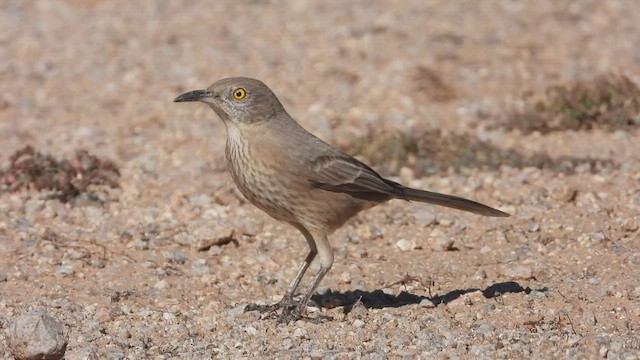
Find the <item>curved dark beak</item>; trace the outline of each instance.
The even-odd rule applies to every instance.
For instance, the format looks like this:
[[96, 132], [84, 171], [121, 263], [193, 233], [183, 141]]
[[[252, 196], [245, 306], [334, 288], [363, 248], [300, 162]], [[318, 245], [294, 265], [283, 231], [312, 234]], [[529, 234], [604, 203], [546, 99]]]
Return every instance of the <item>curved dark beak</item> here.
[[203, 100], [203, 99], [211, 96], [211, 94], [206, 90], [194, 90], [196, 91], [192, 91], [184, 93], [180, 95], [174, 99], [174, 102], [182, 102], [199, 101]]

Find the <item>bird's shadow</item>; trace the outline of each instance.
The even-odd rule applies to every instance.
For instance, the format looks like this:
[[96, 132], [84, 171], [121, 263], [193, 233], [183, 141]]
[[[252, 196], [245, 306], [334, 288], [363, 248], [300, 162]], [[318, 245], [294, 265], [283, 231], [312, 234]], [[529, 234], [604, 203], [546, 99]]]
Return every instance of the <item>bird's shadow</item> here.
[[[360, 290], [341, 292], [335, 292], [329, 291], [321, 295], [317, 294], [312, 297], [312, 300], [321, 307], [328, 308], [343, 306], [346, 313], [350, 312], [354, 305], [360, 303], [367, 308], [381, 309], [382, 308], [394, 308], [414, 304], [419, 304], [424, 300], [428, 300], [436, 306], [443, 304], [447, 304], [465, 294], [480, 291], [486, 299], [495, 298], [507, 293], [522, 293], [529, 294], [533, 289], [528, 287], [524, 288], [516, 282], [509, 281], [494, 284], [482, 290], [475, 288], [470, 288], [462, 290], [455, 290], [443, 295], [427, 296], [416, 295], [405, 291], [400, 292], [398, 295], [391, 295], [386, 293], [381, 290], [369, 291], [364, 291]], [[543, 288], [536, 291], [547, 292], [548, 288]]]

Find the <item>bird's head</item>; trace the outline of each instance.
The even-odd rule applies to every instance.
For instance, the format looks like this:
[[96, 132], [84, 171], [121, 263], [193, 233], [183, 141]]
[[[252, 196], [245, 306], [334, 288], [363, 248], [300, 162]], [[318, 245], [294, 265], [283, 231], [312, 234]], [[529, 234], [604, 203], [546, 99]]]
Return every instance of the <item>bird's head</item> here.
[[270, 89], [261, 81], [249, 78], [239, 77], [218, 80], [206, 89], [191, 91], [183, 94], [174, 99], [174, 102], [178, 102], [199, 101], [208, 104], [218, 115], [224, 122], [241, 123], [252, 123], [269, 120], [277, 113], [282, 110], [282, 105]]

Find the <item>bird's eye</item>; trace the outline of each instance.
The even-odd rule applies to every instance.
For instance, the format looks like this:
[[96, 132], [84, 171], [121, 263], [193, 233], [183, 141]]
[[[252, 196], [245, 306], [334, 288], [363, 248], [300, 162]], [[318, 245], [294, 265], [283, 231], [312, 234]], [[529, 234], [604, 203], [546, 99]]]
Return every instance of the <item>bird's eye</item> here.
[[238, 100], [241, 100], [245, 98], [246, 97], [246, 93], [245, 89], [241, 88], [237, 88], [233, 93], [233, 97]]

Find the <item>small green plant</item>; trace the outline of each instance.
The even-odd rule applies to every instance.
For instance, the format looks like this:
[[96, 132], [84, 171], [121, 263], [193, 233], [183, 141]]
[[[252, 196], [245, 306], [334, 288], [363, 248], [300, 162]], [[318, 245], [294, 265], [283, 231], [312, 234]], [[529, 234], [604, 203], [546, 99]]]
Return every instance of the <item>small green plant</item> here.
[[607, 130], [614, 130], [627, 128], [634, 125], [640, 125], [640, 88], [626, 76], [618, 75], [609, 75], [590, 80], [581, 80], [569, 85], [562, 85], [550, 87], [543, 98], [532, 103], [530, 99], [525, 99], [528, 103], [523, 110], [508, 115], [506, 125], [507, 129], [519, 129], [525, 133], [536, 131], [543, 133], [565, 130], [577, 130], [599, 128]]
[[417, 176], [427, 175], [452, 169], [457, 171], [463, 168], [477, 168], [496, 169], [503, 165], [519, 168], [528, 167], [548, 168], [556, 171], [569, 173], [575, 170], [576, 165], [589, 164], [590, 171], [596, 171], [602, 167], [614, 167], [618, 165], [614, 162], [606, 159], [586, 159], [571, 157], [552, 158], [544, 153], [537, 153], [527, 156], [512, 150], [501, 149], [491, 144], [472, 137], [452, 134], [444, 134], [439, 130], [428, 130], [428, 131], [389, 135], [380, 135], [372, 131], [369, 135], [354, 140], [348, 147], [343, 149], [347, 154], [364, 156], [369, 164], [386, 175], [396, 174], [403, 165], [412, 169]]

